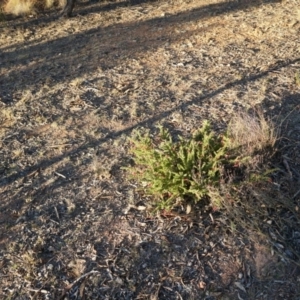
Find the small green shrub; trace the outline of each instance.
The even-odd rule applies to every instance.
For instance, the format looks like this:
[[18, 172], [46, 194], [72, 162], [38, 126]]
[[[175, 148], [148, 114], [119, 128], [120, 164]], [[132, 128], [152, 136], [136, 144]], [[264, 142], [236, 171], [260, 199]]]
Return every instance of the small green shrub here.
[[139, 134], [136, 138], [132, 140], [131, 152], [135, 162], [134, 166], [127, 168], [132, 178], [140, 182], [143, 190], [149, 195], [153, 195], [156, 201], [155, 205], [157, 209], [170, 209], [180, 201], [185, 200], [190, 200], [195, 203], [207, 197], [211, 198], [216, 196], [223, 174], [223, 170], [236, 162], [229, 153], [228, 140], [226, 136], [218, 136], [213, 133], [209, 124], [206, 120], [201, 128], [188, 140], [181, 138], [175, 143], [167, 129], [160, 127], [160, 131], [156, 139], [152, 140], [148, 134], [143, 135]]

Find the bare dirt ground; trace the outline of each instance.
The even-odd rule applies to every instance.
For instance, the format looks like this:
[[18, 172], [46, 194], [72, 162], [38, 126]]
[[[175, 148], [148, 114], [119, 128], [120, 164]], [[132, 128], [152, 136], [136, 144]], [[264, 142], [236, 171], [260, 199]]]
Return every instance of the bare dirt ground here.
[[[8, 19], [0, 23], [0, 264], [0, 299], [268, 299], [300, 299], [300, 272], [299, 265], [300, 247], [299, 212], [300, 192], [300, 2], [295, 0], [267, 1], [162, 0], [158, 1], [131, 1], [81, 2], [76, 6], [73, 19], [59, 20], [55, 11], [46, 12], [33, 16]], [[274, 199], [285, 200], [291, 209], [284, 209], [279, 205], [268, 210], [256, 231], [247, 230], [219, 211], [213, 212], [209, 206], [186, 214], [167, 213], [154, 216], [141, 209], [147, 201], [126, 178], [123, 168], [130, 162], [127, 139], [140, 127], [154, 129], [157, 124], [165, 125], [174, 132], [187, 136], [206, 119], [210, 120], [216, 130], [224, 130], [234, 112], [240, 109], [250, 109], [260, 106], [265, 114], [283, 125], [281, 148], [273, 163], [278, 169], [270, 186]]]

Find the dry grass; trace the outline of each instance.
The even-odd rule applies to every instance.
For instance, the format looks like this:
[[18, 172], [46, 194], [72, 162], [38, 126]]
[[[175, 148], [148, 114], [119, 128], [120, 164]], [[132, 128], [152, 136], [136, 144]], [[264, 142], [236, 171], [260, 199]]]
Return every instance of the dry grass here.
[[[220, 190], [215, 189], [210, 187], [210, 192], [212, 205], [216, 208], [224, 208], [230, 216], [232, 209], [232, 204], [235, 205], [237, 201], [244, 207], [245, 191], [249, 189], [257, 190], [264, 189], [269, 190], [269, 187], [265, 187], [265, 182], [270, 180], [270, 174], [274, 173], [275, 169], [270, 168], [270, 160], [277, 152], [277, 147], [280, 140], [279, 131], [273, 122], [264, 116], [261, 108], [251, 113], [244, 111], [239, 111], [233, 114], [227, 128], [227, 132], [231, 149], [236, 157], [238, 162], [235, 170], [224, 170], [224, 180], [222, 181]], [[234, 218], [237, 224], [243, 224], [244, 229], [249, 227], [253, 230], [252, 225], [258, 226], [259, 220], [254, 224], [248, 223], [244, 221], [245, 211], [252, 212], [257, 215], [256, 209], [247, 203], [247, 209], [240, 211], [235, 208]], [[262, 206], [269, 195], [265, 192], [263, 201], [260, 201]]]
[[278, 133], [272, 121], [265, 118], [261, 110], [257, 110], [254, 114], [250, 114], [245, 112], [239, 112], [234, 115], [233, 116], [228, 126], [228, 134], [232, 141], [232, 147], [235, 148], [237, 147], [240, 148], [245, 156], [252, 156], [258, 153], [264, 152], [266, 150], [273, 149], [278, 138]]
[[27, 0], [22, 1], [18, 0], [9, 0], [4, 6], [4, 11], [5, 13], [9, 13], [15, 15], [20, 15], [25, 14], [32, 13], [34, 9], [34, 2], [31, 0], [25, 1]]
[[34, 13], [38, 10], [48, 9], [54, 6], [63, 6], [65, 2], [64, 0], [7, 0], [3, 7], [3, 11], [8, 14], [19, 15], [23, 15], [27, 14]]

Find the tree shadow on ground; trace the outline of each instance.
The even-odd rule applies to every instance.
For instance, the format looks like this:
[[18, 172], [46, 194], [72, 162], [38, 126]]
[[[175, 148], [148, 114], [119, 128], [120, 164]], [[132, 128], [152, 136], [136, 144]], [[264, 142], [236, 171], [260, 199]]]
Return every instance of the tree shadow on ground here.
[[[74, 14], [84, 15], [92, 13], [101, 13], [101, 12], [113, 10], [120, 7], [127, 7], [139, 5], [146, 3], [162, 3], [167, 0], [139, 0], [117, 1], [112, 1], [108, 3], [101, 3], [102, 1], [96, 1], [98, 0], [81, 3], [79, 0], [75, 7]], [[210, 4], [205, 6], [204, 10], [208, 9], [210, 11], [209, 15], [214, 15], [226, 12], [228, 13], [240, 10], [248, 9], [252, 7], [258, 7], [262, 5], [272, 3], [277, 3], [281, 0], [277, 0], [251, 1], [243, 0], [241, 1], [231, 1], [227, 2]], [[24, 17], [19, 17], [10, 16], [6, 19], [14, 21], [14, 28], [29, 28], [32, 26], [41, 25], [45, 25], [50, 22], [56, 21], [58, 17], [56, 12], [52, 14], [50, 10], [51, 15], [40, 17], [35, 18], [28, 20], [24, 21]], [[0, 22], [0, 28], [6, 26], [5, 23], [2, 26]], [[99, 2], [99, 6], [94, 5]], [[20, 22], [16, 21], [20, 20]]]
[[[159, 0], [147, 0], [115, 1], [114, 0], [103, 2], [105, 1], [92, 0], [88, 2], [83, 2], [77, 1], [74, 10], [75, 14], [74, 18], [76, 18], [76, 15], [85, 15], [91, 13], [99, 13], [114, 10], [118, 8], [134, 6], [139, 5], [145, 3], [153, 3]], [[30, 28], [33, 26], [44, 26], [49, 23], [58, 21], [60, 17], [59, 11], [57, 9], [51, 10], [42, 12], [35, 17], [25, 18], [27, 17], [9, 15], [6, 17], [6, 21], [13, 21], [14, 23], [13, 25], [15, 29], [20, 28]], [[0, 27], [6, 27], [5, 23], [1, 24], [0, 22]], [[160, 0], [161, 3], [165, 1]], [[97, 7], [94, 5], [98, 3]]]
[[300, 61], [300, 58], [284, 63], [280, 61], [277, 65], [270, 68], [266, 71], [256, 74], [247, 76], [241, 79], [231, 82], [230, 82], [216, 90], [208, 93], [202, 96], [183, 103], [171, 109], [147, 119], [142, 122], [133, 125], [123, 130], [117, 131], [112, 131], [107, 134], [103, 139], [87, 142], [80, 146], [69, 152], [68, 151], [54, 158], [50, 161], [44, 160], [40, 161], [37, 165], [24, 168], [18, 173], [20, 174], [7, 176], [1, 179], [0, 184], [1, 187], [7, 185], [16, 180], [22, 179], [27, 175], [42, 168], [43, 169], [48, 167], [69, 156], [75, 155], [88, 149], [100, 145], [109, 139], [115, 138], [122, 135], [122, 134], [126, 134], [139, 127], [146, 127], [151, 126], [161, 120], [165, 118], [175, 111], [182, 109], [186, 109], [193, 104], [200, 105], [209, 99], [225, 91], [226, 90], [242, 84], [244, 85], [253, 82], [262, 78], [273, 72], [289, 66], [296, 63]]
[[[0, 54], [2, 73], [0, 80], [5, 89], [11, 91], [10, 95], [0, 95], [1, 99], [4, 103], [9, 103], [13, 100], [12, 95], [21, 91], [32, 87], [32, 77], [39, 77], [41, 86], [47, 81], [52, 87], [55, 83], [62, 82], [68, 82], [85, 74], [96, 71], [100, 68], [105, 69], [114, 67], [127, 56], [136, 56], [149, 50], [153, 51], [167, 42], [171, 44], [176, 41], [184, 40], [188, 34], [192, 34], [194, 31], [186, 32], [177, 32], [176, 27], [183, 23], [206, 18], [210, 18], [215, 15], [224, 14], [248, 8], [255, 8], [265, 4], [259, 1], [236, 2], [235, 1], [218, 4], [212, 4], [178, 14], [169, 16], [156, 18], [141, 22], [115, 24], [104, 28], [98, 27], [94, 28], [82, 33], [77, 33], [53, 40], [34, 45], [30, 45], [24, 48], [20, 45], [17, 49], [10, 51], [5, 51]], [[211, 26], [218, 26], [218, 24], [214, 24]], [[164, 30], [157, 30], [162, 27]]]

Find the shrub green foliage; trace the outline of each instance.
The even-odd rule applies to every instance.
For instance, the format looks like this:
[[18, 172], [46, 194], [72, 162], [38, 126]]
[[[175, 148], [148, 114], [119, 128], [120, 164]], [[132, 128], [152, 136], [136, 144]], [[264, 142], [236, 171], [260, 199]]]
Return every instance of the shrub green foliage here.
[[229, 153], [228, 140], [226, 136], [218, 136], [212, 131], [209, 123], [205, 121], [200, 129], [188, 140], [181, 138], [176, 142], [174, 142], [168, 130], [161, 127], [158, 136], [152, 140], [148, 134], [143, 135], [139, 134], [132, 142], [131, 152], [133, 156], [135, 164], [131, 167], [128, 170], [132, 178], [140, 182], [146, 194], [151, 195], [156, 199], [155, 206], [159, 209], [170, 209], [179, 201], [186, 200], [190, 200], [195, 203], [207, 197], [215, 196], [221, 181], [223, 175], [223, 171], [226, 166], [233, 165], [235, 159], [231, 159]]

